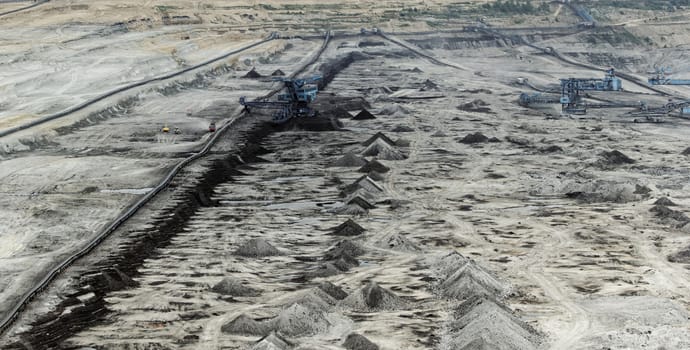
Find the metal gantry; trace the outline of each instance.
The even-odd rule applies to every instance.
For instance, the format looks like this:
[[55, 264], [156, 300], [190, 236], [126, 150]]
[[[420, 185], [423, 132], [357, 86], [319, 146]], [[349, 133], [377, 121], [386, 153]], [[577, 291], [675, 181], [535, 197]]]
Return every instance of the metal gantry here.
[[276, 101], [263, 100], [249, 101], [244, 97], [240, 97], [240, 104], [244, 106], [246, 111], [250, 112], [252, 108], [267, 109], [274, 109], [273, 120], [276, 123], [282, 123], [292, 118], [297, 117], [313, 116], [317, 113], [309, 106], [316, 98], [318, 91], [318, 87], [315, 83], [321, 80], [321, 76], [316, 75], [308, 78], [299, 78], [298, 79], [277, 77], [272, 80], [284, 83], [284, 93], [279, 94]]

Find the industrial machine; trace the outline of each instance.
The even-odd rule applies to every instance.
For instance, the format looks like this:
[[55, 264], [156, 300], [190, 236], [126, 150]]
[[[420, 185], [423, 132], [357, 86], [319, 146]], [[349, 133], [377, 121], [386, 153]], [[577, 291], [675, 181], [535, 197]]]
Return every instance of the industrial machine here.
[[615, 76], [615, 70], [612, 68], [606, 71], [604, 79], [588, 78], [574, 78], [560, 79], [561, 84], [561, 94], [560, 101], [563, 110], [569, 113], [580, 114], [586, 113], [586, 104], [582, 103], [582, 99], [581, 92], [586, 91], [620, 91], [622, 88], [622, 81]]
[[246, 111], [250, 112], [252, 108], [267, 109], [274, 109], [273, 120], [276, 123], [282, 123], [294, 117], [308, 117], [315, 116], [316, 112], [309, 106], [316, 98], [318, 91], [318, 87], [315, 83], [323, 78], [319, 75], [306, 78], [301, 78], [297, 79], [293, 78], [276, 77], [272, 80], [284, 83], [284, 93], [278, 94], [277, 101], [261, 100], [253, 101], [249, 101], [244, 97], [240, 97], [240, 104], [244, 106]]
[[[588, 106], [595, 108], [605, 108], [630, 107], [630, 105], [620, 104], [596, 104], [588, 105], [582, 102], [582, 91], [620, 91], [622, 88], [622, 81], [615, 76], [615, 70], [612, 68], [607, 70], [603, 79], [591, 78], [574, 78], [560, 79], [560, 97], [552, 95], [543, 95], [539, 93], [532, 94], [522, 93], [519, 98], [519, 104], [526, 107], [535, 104], [553, 104], [560, 103], [564, 112], [576, 114], [585, 114]], [[528, 85], [524, 79], [522, 79], [523, 83]]]
[[690, 79], [671, 79], [666, 76], [672, 73], [670, 67], [655, 67], [655, 71], [653, 76], [648, 79], [648, 83], [651, 85], [690, 85]]

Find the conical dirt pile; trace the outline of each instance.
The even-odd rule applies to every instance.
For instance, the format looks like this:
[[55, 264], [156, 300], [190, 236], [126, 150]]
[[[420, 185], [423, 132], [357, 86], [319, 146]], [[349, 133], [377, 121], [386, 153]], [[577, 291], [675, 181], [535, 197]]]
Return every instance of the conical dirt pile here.
[[374, 156], [380, 159], [387, 160], [402, 160], [406, 158], [404, 154], [397, 150], [391, 145], [381, 139], [377, 139], [368, 146], [365, 149], [362, 153], [363, 156]]
[[330, 325], [330, 323], [325, 316], [324, 311], [311, 305], [307, 305], [295, 303], [285, 309], [275, 318], [270, 321], [274, 329], [281, 334], [293, 337], [314, 335], [326, 331]]
[[278, 69], [276, 70], [272, 73], [271, 72], [271, 76], [284, 76], [286, 75], [282, 70]]
[[291, 348], [292, 344], [280, 337], [274, 332], [271, 333], [258, 341], [250, 350], [287, 350]]
[[395, 142], [387, 136], [381, 132], [377, 132], [376, 134], [372, 136], [362, 143], [365, 147], [370, 145], [377, 140], [381, 140], [391, 146], [392, 146], [396, 143]]
[[231, 334], [263, 336], [267, 335], [271, 330], [271, 326], [263, 322], [254, 320], [245, 314], [242, 314], [237, 317], [228, 323], [222, 326], [221, 329], [222, 332]]
[[226, 277], [218, 283], [212, 287], [212, 291], [223, 295], [240, 296], [257, 296], [261, 293], [257, 290], [252, 288], [245, 285], [241, 280], [229, 277]]
[[359, 334], [354, 333], [350, 333], [343, 344], [343, 347], [348, 350], [377, 350], [380, 348], [375, 344], [373, 343], [365, 337]]
[[391, 169], [380, 162], [376, 159], [372, 159], [372, 160], [365, 164], [361, 167], [358, 170], [358, 172], [368, 173], [369, 172], [374, 171], [382, 174], [387, 172]]
[[422, 250], [407, 238], [397, 233], [389, 233], [376, 239], [373, 243], [376, 246], [381, 248], [407, 252], [418, 252]]
[[256, 78], [260, 78], [263, 76], [257, 72], [254, 66], [252, 69], [243, 76], [243, 78], [252, 78], [252, 79]]
[[324, 281], [319, 284], [318, 287], [319, 288], [325, 292], [333, 298], [337, 300], [342, 300], [347, 297], [348, 294], [341, 288], [328, 281]]
[[665, 197], [661, 197], [654, 202], [654, 204], [658, 205], [669, 206], [675, 206], [678, 205], [669, 199], [670, 198]]
[[256, 239], [251, 239], [246, 242], [236, 249], [235, 254], [238, 255], [248, 257], [261, 257], [281, 255], [282, 253], [263, 238], [254, 238]]
[[352, 120], [367, 120], [376, 119], [376, 117], [367, 110], [366, 109], [362, 109], [358, 114], [353, 117], [352, 116]]
[[354, 310], [365, 311], [396, 310], [400, 308], [404, 303], [399, 297], [389, 290], [381, 287], [376, 282], [371, 282], [361, 289], [354, 292], [342, 301], [341, 305], [348, 307]]
[[489, 138], [480, 132], [476, 132], [476, 133], [466, 135], [464, 138], [459, 141], [461, 143], [470, 144], [488, 142]]
[[351, 219], [350, 219], [337, 226], [331, 229], [333, 234], [339, 236], [354, 236], [359, 235], [365, 232], [364, 228]]
[[464, 265], [460, 265], [454, 272], [440, 282], [437, 289], [440, 294], [448, 298], [457, 299], [465, 299], [477, 295], [482, 295], [496, 297], [503, 296], [507, 291], [507, 287], [484, 269], [473, 261], [467, 261]]
[[329, 167], [361, 167], [367, 164], [367, 160], [350, 152], [349, 152], [344, 155], [338, 159], [329, 164]]

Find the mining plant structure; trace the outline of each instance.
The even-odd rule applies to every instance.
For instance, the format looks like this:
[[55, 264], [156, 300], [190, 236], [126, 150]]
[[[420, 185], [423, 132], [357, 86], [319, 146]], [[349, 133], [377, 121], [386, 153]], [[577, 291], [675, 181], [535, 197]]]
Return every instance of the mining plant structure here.
[[586, 107], [601, 108], [610, 108], [629, 107], [631, 106], [620, 104], [606, 104], [588, 105], [582, 102], [582, 96], [584, 91], [621, 91], [622, 87], [622, 83], [621, 79], [616, 77], [614, 68], [609, 68], [603, 79], [595, 78], [570, 78], [560, 79], [560, 97], [558, 98], [536, 94], [531, 94], [521, 93], [519, 101], [520, 105], [527, 106], [535, 104], [545, 104], [560, 103], [564, 112], [576, 114], [586, 114]]
[[244, 108], [246, 112], [250, 113], [252, 109], [256, 108], [261, 109], [271, 109], [276, 110], [273, 114], [273, 122], [278, 124], [283, 123], [293, 118], [302, 117], [314, 117], [318, 113], [310, 107], [311, 103], [315, 101], [318, 91], [318, 86], [316, 83], [323, 78], [318, 75], [306, 78], [292, 78], [276, 77], [272, 79], [283, 83], [283, 93], [277, 94], [277, 100], [271, 101], [267, 98], [253, 101], [249, 101], [244, 97], [240, 97], [240, 103]]

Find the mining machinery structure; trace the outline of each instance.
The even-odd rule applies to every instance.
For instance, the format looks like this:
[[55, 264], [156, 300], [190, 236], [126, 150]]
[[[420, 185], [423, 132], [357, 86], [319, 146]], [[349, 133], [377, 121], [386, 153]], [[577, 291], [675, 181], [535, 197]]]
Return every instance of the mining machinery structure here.
[[240, 104], [244, 106], [245, 111], [249, 113], [253, 108], [264, 109], [274, 109], [273, 118], [273, 123], [283, 123], [292, 118], [299, 117], [312, 117], [317, 114], [309, 105], [316, 100], [319, 87], [315, 84], [323, 78], [317, 75], [307, 78], [290, 78], [276, 77], [272, 80], [284, 83], [284, 92], [277, 95], [277, 101], [270, 101], [267, 99], [262, 99], [254, 101], [249, 101], [244, 97], [240, 97]]
[[690, 79], [671, 79], [666, 76], [672, 73], [672, 72], [670, 67], [655, 67], [654, 75], [647, 80], [650, 85], [690, 85]]
[[582, 91], [619, 91], [623, 88], [621, 79], [616, 77], [614, 68], [610, 68], [606, 72], [604, 79], [590, 78], [574, 78], [560, 79], [561, 93], [560, 102], [564, 112], [576, 114], [585, 114], [587, 105], [582, 102]]

